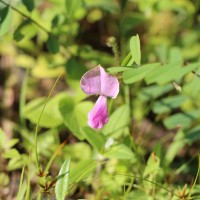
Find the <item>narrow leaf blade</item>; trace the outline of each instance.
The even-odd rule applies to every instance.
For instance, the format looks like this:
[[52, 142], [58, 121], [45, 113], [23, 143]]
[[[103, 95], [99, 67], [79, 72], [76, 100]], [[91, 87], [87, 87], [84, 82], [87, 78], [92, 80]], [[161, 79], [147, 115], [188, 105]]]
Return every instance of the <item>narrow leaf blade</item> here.
[[64, 200], [66, 195], [68, 192], [69, 173], [70, 159], [71, 158], [66, 159], [61, 168], [59, 173], [58, 177], [62, 177], [58, 179], [56, 183], [55, 189], [56, 199], [59, 200]]
[[140, 44], [140, 40], [138, 35], [131, 37], [130, 42], [130, 48], [131, 54], [133, 59], [137, 65], [140, 65], [141, 61], [141, 55]]

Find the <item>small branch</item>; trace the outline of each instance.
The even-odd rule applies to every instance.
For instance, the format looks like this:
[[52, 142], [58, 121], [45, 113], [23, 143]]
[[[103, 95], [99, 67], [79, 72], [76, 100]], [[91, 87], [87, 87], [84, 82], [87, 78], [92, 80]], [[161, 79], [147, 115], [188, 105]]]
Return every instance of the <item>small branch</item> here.
[[48, 34], [52, 33], [51, 32], [41, 25], [36, 21], [19, 10], [10, 4], [7, 3], [2, 0], [0, 0], [1, 3], [7, 6], [8, 6], [13, 10], [19, 14], [27, 19], [28, 19], [38, 27]]

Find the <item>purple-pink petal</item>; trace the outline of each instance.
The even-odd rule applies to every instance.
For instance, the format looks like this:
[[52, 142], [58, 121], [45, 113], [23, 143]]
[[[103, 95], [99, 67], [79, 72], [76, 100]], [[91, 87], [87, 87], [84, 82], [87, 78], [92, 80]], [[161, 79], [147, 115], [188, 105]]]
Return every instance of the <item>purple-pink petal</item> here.
[[107, 96], [112, 98], [116, 98], [119, 92], [119, 84], [118, 79], [110, 75], [108, 75], [102, 67], [100, 67], [101, 75], [101, 95]]
[[108, 121], [109, 120], [108, 117], [107, 99], [105, 96], [104, 96], [100, 96], [95, 104], [94, 108], [88, 113], [88, 124], [91, 128], [98, 129], [102, 128]]
[[90, 94], [109, 96], [107, 97], [116, 98], [119, 92], [119, 84], [118, 79], [112, 76], [107, 74], [103, 68], [99, 65], [97, 67], [85, 73], [81, 79], [80, 83], [81, 85], [82, 90], [87, 94], [92, 95]]
[[101, 81], [100, 76], [101, 78], [100, 71], [99, 67], [97, 67], [95, 68], [91, 70], [90, 70], [83, 75], [80, 82], [81, 87], [84, 93], [91, 95], [95, 95], [100, 94], [101, 90]]

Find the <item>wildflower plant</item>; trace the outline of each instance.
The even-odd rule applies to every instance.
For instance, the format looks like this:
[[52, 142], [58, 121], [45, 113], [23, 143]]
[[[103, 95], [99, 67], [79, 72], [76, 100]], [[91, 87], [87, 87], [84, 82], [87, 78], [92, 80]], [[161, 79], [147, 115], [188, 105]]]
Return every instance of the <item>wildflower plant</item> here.
[[100, 65], [95, 68], [85, 73], [81, 79], [80, 84], [82, 89], [86, 94], [91, 95], [100, 95], [94, 107], [88, 114], [88, 122], [89, 126], [95, 129], [99, 129], [103, 127], [109, 121], [108, 114], [107, 101], [107, 97], [110, 97], [114, 99], [116, 98], [119, 92], [119, 83], [117, 79], [117, 78], [107, 74], [103, 68]]

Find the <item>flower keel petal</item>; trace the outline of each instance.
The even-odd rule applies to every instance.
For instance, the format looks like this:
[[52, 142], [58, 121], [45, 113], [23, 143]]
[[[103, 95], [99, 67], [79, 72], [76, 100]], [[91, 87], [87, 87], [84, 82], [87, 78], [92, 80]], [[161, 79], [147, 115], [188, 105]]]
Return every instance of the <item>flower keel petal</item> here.
[[88, 114], [88, 124], [91, 128], [98, 129], [102, 128], [108, 121], [109, 120], [108, 117], [107, 99], [105, 96], [104, 96], [100, 96], [97, 101], [94, 107]]

